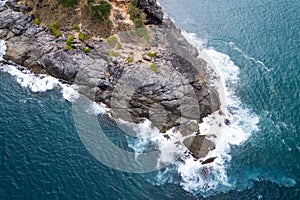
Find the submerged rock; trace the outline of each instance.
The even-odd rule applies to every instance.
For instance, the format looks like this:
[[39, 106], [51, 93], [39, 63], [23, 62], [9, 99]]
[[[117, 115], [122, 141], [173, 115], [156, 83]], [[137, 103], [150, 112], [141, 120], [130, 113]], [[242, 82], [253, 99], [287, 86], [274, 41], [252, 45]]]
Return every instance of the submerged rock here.
[[204, 164], [202, 165], [211, 163], [218, 157], [212, 157], [210, 158], [209, 158], [201, 162], [201, 164]]

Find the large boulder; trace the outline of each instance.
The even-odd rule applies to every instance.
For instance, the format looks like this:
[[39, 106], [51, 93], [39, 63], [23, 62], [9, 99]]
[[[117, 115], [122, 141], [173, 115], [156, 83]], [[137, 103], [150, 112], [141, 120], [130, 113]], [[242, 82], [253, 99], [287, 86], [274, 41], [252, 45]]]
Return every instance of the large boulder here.
[[207, 136], [203, 135], [195, 135], [197, 136], [193, 136], [186, 138], [183, 142], [183, 144], [188, 148], [192, 155], [196, 158], [202, 158], [206, 156], [207, 156], [208, 152], [214, 149], [215, 147], [215, 145], [213, 141], [205, 137]]

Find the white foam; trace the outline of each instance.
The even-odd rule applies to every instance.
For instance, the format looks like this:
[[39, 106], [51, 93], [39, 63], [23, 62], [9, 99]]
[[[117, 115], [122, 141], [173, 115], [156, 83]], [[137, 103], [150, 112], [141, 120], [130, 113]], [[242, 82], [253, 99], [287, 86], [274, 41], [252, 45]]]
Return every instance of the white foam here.
[[60, 89], [62, 94], [64, 98], [70, 102], [71, 102], [78, 98], [79, 96], [78, 92], [76, 90], [76, 86], [74, 85], [70, 85], [61, 83], [59, 80], [51, 76], [47, 75], [39, 74], [40, 75], [34, 74], [28, 70], [20, 66], [8, 65], [4, 65], [1, 67], [3, 72], [6, 72], [10, 74], [15, 77], [16, 77], [16, 80], [22, 87], [27, 88], [32, 92], [35, 93], [40, 92], [44, 92], [55, 89], [55, 88]]
[[8, 0], [4, 0], [0, 1], [0, 7], [4, 6], [7, 1]]
[[[199, 57], [207, 61], [212, 73], [214, 73], [221, 79], [212, 79], [211, 84], [215, 86], [220, 95], [222, 105], [220, 109], [224, 112], [225, 116], [221, 116], [217, 112], [203, 119], [203, 122], [199, 126], [201, 133], [208, 135], [212, 134], [217, 136], [213, 139], [217, 147], [212, 151], [210, 151], [206, 158], [217, 157], [214, 162], [203, 166], [199, 160], [195, 160], [191, 155], [184, 158], [184, 162], [177, 162], [178, 172], [181, 177], [180, 185], [189, 192], [196, 194], [200, 194], [204, 196], [208, 196], [212, 194], [229, 190], [232, 186], [227, 176], [226, 166], [225, 164], [231, 160], [230, 151], [231, 145], [240, 145], [247, 140], [252, 133], [258, 130], [259, 117], [243, 106], [239, 98], [236, 96], [234, 91], [239, 81], [239, 68], [230, 59], [228, 55], [218, 52], [211, 48], [208, 49], [203, 47], [203, 41], [197, 39], [195, 34], [183, 32], [184, 37], [194, 46], [199, 50]], [[224, 125], [224, 120], [225, 118], [230, 121], [230, 125]], [[218, 127], [221, 122], [222, 128]]]
[[3, 56], [5, 55], [6, 49], [5, 41], [4, 40], [0, 40], [0, 60], [3, 60]]
[[[187, 40], [197, 48], [199, 52], [199, 57], [203, 58], [208, 63], [209, 67], [208, 71], [211, 78], [209, 83], [217, 89], [220, 95], [221, 104], [221, 109], [225, 115], [221, 115], [217, 112], [203, 119], [203, 123], [198, 124], [202, 134], [211, 135], [217, 147], [201, 160], [213, 157], [217, 157], [214, 162], [204, 165], [193, 157], [185, 153], [187, 148], [180, 144], [184, 139], [180, 133], [172, 129], [166, 133], [170, 138], [166, 138], [156, 129], [151, 127], [151, 123], [148, 119], [143, 123], [138, 125], [136, 130], [141, 138], [128, 142], [130, 147], [137, 153], [141, 153], [151, 144], [155, 144], [156, 148], [160, 149], [162, 153], [158, 162], [174, 162], [173, 166], [168, 167], [166, 171], [157, 173], [157, 180], [151, 181], [156, 184], [172, 180], [169, 175], [171, 168], [175, 167], [177, 172], [180, 176], [180, 181], [175, 183], [180, 184], [185, 190], [194, 194], [199, 194], [206, 196], [220, 192], [228, 191], [233, 187], [227, 175], [226, 165], [231, 159], [230, 153], [231, 145], [240, 145], [247, 140], [252, 133], [258, 130], [257, 125], [260, 119], [248, 109], [243, 106], [239, 98], [235, 95], [234, 91], [239, 81], [239, 68], [231, 61], [229, 56], [216, 51], [213, 49], [207, 49], [202, 46], [207, 41], [202, 41], [197, 39], [195, 34], [183, 33]], [[224, 123], [225, 118], [229, 120], [231, 124], [225, 125]], [[181, 159], [176, 159], [179, 154]], [[222, 128], [218, 127], [221, 123]]]
[[[22, 87], [27, 88], [32, 92], [35, 93], [40, 92], [44, 92], [55, 89], [56, 88], [61, 89], [62, 94], [65, 99], [71, 102], [78, 98], [79, 96], [78, 92], [76, 90], [76, 86], [74, 85], [70, 85], [61, 83], [58, 79], [48, 75], [42, 74], [35, 74], [23, 67], [14, 65], [5, 64], [3, 65], [2, 65], [0, 69], [4, 72], [6, 72], [10, 74], [15, 77], [16, 77], [16, 80]], [[3, 55], [5, 55], [6, 48], [4, 40], [0, 40], [0, 60], [3, 60]]]
[[245, 58], [252, 61], [253, 62], [257, 64], [262, 66], [266, 71], [270, 72], [272, 70], [268, 68], [262, 61], [258, 60], [257, 60], [253, 57], [249, 55], [239, 48], [235, 43], [231, 42], [228, 43], [230, 47], [238, 52]]
[[77, 89], [76, 85], [72, 85], [64, 84], [59, 83], [59, 84], [62, 88], [61, 92], [62, 92], [64, 99], [69, 100], [67, 101], [72, 102], [76, 100], [79, 96], [79, 94], [76, 89]]
[[[239, 68], [230, 60], [229, 56], [218, 52], [213, 49], [207, 49], [203, 48], [203, 41], [197, 39], [194, 34], [183, 33], [190, 43], [194, 45], [198, 50], [201, 58], [205, 59], [210, 67], [215, 67], [211, 72], [221, 79], [214, 79], [214, 83], [221, 97], [222, 109], [226, 116], [231, 122], [229, 126], [224, 126], [218, 133], [214, 133], [217, 137], [215, 138], [216, 148], [206, 157], [217, 157], [214, 162], [203, 166], [199, 160], [195, 160], [192, 156], [184, 154], [186, 149], [183, 145], [179, 145], [178, 142], [183, 140], [181, 134], [172, 129], [167, 132], [169, 138], [164, 137], [157, 129], [151, 127], [151, 123], [148, 119], [143, 123], [138, 125], [138, 132], [142, 138], [129, 145], [137, 152], [142, 152], [150, 142], [155, 144], [161, 151], [161, 155], [158, 163], [171, 162], [175, 162], [176, 169], [181, 178], [179, 183], [186, 191], [206, 196], [211, 194], [229, 189], [231, 185], [228, 180], [225, 163], [230, 161], [230, 145], [240, 145], [246, 140], [252, 132], [258, 129], [257, 125], [259, 118], [253, 114], [247, 109], [242, 107], [240, 100], [234, 95], [234, 87], [238, 82]], [[46, 75], [36, 75], [25, 69], [21, 70], [15, 66], [9, 65], [3, 65], [3, 70], [11, 74], [17, 78], [17, 82], [23, 87], [27, 87], [33, 92], [44, 92], [56, 88], [60, 88], [65, 99], [72, 101], [78, 97], [75, 86], [63, 84], [57, 79]], [[216, 125], [220, 123], [224, 118], [216, 113], [206, 118], [203, 123], [199, 125], [202, 132], [209, 135]], [[105, 106], [97, 104], [92, 104], [91, 110], [98, 114], [106, 112]], [[0, 52], [1, 58], [5, 51], [4, 41], [0, 41]], [[181, 155], [181, 161], [175, 161], [177, 154]]]
[[[164, 134], [160, 132], [157, 128], [151, 126], [152, 122], [146, 119], [144, 122], [137, 125], [131, 123], [131, 127], [133, 127], [137, 137], [133, 139], [131, 138], [127, 140], [129, 147], [133, 149], [135, 153], [142, 153], [151, 146], [153, 150], [160, 150], [160, 155], [157, 161], [157, 167], [160, 168], [160, 166], [165, 166], [166, 163], [175, 163], [178, 157], [186, 151], [186, 147], [178, 143], [183, 140], [181, 133], [177, 131], [173, 128], [169, 130]], [[168, 137], [163, 136], [168, 134]], [[124, 122], [127, 123], [129, 122]]]
[[107, 113], [108, 109], [109, 110], [106, 105], [102, 103], [98, 103], [91, 101], [90, 102], [89, 108], [85, 111], [88, 113], [96, 115], [96, 116], [102, 114]]

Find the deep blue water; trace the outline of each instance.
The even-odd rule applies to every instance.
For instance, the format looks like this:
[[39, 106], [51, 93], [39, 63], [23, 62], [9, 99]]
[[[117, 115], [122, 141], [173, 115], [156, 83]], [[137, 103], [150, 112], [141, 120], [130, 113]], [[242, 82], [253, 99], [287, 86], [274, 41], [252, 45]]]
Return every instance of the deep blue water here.
[[[239, 146], [233, 146], [231, 152], [232, 160], [226, 165], [229, 179], [233, 186], [224, 193], [214, 192], [216, 194], [205, 199], [298, 199], [300, 195], [300, 92], [299, 88], [300, 70], [300, 1], [293, 0], [287, 1], [274, 1], [242, 0], [238, 2], [226, 0], [205, 1], [199, 0], [182, 1], [178, 0], [159, 0], [164, 8], [180, 27], [189, 32], [195, 32], [200, 39], [206, 40], [206, 46], [228, 55], [240, 69], [240, 81], [235, 91], [241, 102], [260, 118], [259, 131], [253, 133], [245, 143]], [[152, 184], [149, 180], [157, 173], [138, 174], [124, 173], [105, 166], [95, 159], [86, 149], [79, 137], [73, 120], [71, 103], [64, 100], [58, 89], [43, 93], [32, 93], [28, 88], [23, 88], [16, 82], [16, 78], [6, 73], [0, 72], [0, 104], [1, 108], [0, 123], [0, 157], [1, 161], [0, 170], [0, 199], [75, 199], [79, 198], [92, 199], [202, 199], [201, 195], [194, 195], [182, 189], [180, 185], [172, 183], [165, 183], [159, 186]], [[126, 141], [121, 140], [124, 146]]]

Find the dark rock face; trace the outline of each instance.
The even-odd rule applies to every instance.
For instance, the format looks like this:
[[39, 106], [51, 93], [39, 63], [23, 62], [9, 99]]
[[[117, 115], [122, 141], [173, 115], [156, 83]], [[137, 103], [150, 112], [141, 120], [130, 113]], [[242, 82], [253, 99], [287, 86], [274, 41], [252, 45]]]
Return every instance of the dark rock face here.
[[201, 162], [203, 165], [206, 164], [212, 163], [217, 157], [212, 157], [210, 158], [209, 158]]
[[[154, 126], [158, 128], [163, 132], [177, 125], [184, 136], [188, 136], [192, 133], [199, 132], [198, 125], [202, 118], [219, 109], [220, 105], [218, 95], [215, 89], [206, 85], [206, 61], [197, 58], [197, 50], [190, 45], [183, 37], [178, 29], [168, 20], [163, 22], [161, 8], [157, 5], [155, 0], [140, 1], [139, 6], [148, 12], [152, 23], [164, 23], [154, 26], [150, 30], [154, 38], [151, 46], [159, 49], [158, 56], [150, 59], [157, 67], [157, 71], [150, 68], [148, 63], [122, 63], [121, 58], [108, 63], [109, 45], [105, 42], [94, 42], [92, 51], [88, 54], [78, 50], [69, 51], [65, 49], [66, 38], [55, 38], [45, 28], [34, 25], [31, 17], [15, 11], [7, 6], [0, 9], [0, 39], [6, 40], [7, 51], [4, 58], [26, 67], [38, 73], [46, 73], [70, 83], [77, 83], [78, 91], [94, 101], [105, 103], [111, 110], [113, 116], [132, 122], [140, 122], [146, 118], [151, 120]], [[213, 142], [202, 135], [188, 137], [183, 141], [194, 157], [199, 158], [206, 156], [209, 150], [214, 148]]]
[[[195, 158], [201, 158], [206, 156], [211, 149], [212, 151], [215, 147], [215, 145], [211, 140], [207, 139], [204, 135], [196, 135], [198, 136], [193, 136], [186, 138], [183, 142], [184, 144], [190, 151]], [[205, 162], [208, 163], [209, 163], [210, 160], [209, 160]]]
[[157, 5], [156, 0], [139, 0], [138, 7], [139, 8], [143, 10], [147, 16], [147, 20], [146, 20], [145, 24], [161, 24], [163, 19], [163, 12], [161, 7]]

